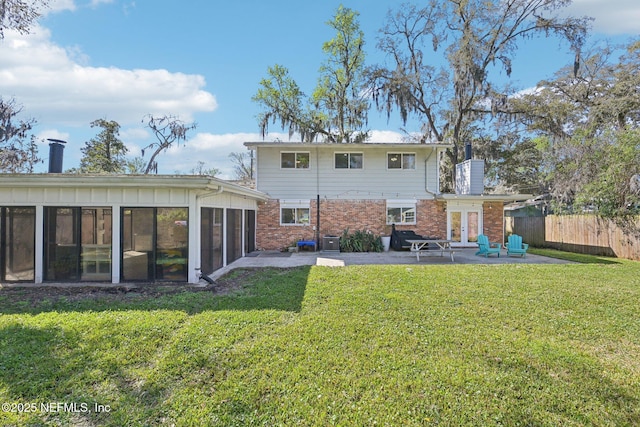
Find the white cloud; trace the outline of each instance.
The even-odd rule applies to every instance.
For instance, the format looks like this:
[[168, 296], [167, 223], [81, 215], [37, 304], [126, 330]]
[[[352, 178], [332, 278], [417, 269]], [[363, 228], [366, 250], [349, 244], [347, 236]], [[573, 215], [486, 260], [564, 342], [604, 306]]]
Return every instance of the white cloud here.
[[71, 135], [67, 132], [62, 132], [58, 130], [54, 129], [44, 129], [36, 134], [37, 141], [43, 145], [48, 144], [47, 139], [56, 139], [66, 141], [68, 141]]
[[91, 3], [90, 3], [92, 7], [96, 7], [100, 5], [101, 4], [108, 4], [113, 3], [113, 0], [91, 0]]
[[368, 142], [386, 143], [390, 143], [403, 142], [408, 137], [401, 133], [393, 131], [383, 130], [385, 131], [375, 130], [370, 131], [370, 138]]
[[76, 6], [74, 0], [50, 0], [48, 9], [47, 7], [42, 11], [44, 15], [51, 13], [55, 13], [67, 10], [72, 11], [76, 11]]
[[[235, 133], [223, 134], [197, 133], [194, 137], [190, 138], [187, 143], [179, 147], [175, 146], [161, 156], [158, 161], [160, 170], [164, 173], [172, 173], [176, 171], [187, 173], [197, 165], [198, 161], [204, 162], [205, 168], [218, 168], [221, 172], [218, 178], [229, 179], [234, 178], [233, 167], [229, 159], [229, 154], [233, 152], [247, 152], [248, 149], [244, 146], [245, 142], [263, 140], [258, 133]], [[279, 138], [284, 141], [288, 140], [288, 135], [277, 133], [269, 133], [269, 140]], [[169, 155], [172, 161], [166, 160]]]
[[145, 114], [173, 114], [188, 122], [193, 120], [194, 113], [214, 111], [217, 107], [216, 97], [203, 89], [207, 83], [202, 75], [175, 73], [162, 69], [151, 70], [143, 69], [126, 70], [113, 67], [93, 67], [82, 65], [75, 60], [88, 63], [88, 59], [74, 48], [69, 51], [51, 42], [49, 30], [37, 26], [32, 34], [23, 36], [11, 31], [6, 32], [4, 42], [0, 44], [0, 56], [3, 60], [0, 66], [0, 92], [6, 97], [15, 97], [31, 115], [41, 122], [52, 122], [75, 126], [84, 125], [102, 116], [117, 121], [122, 125], [139, 122]]
[[576, 17], [587, 16], [595, 18], [593, 22], [593, 31], [609, 35], [632, 34], [640, 33], [640, 2], [637, 0], [573, 0], [572, 4], [567, 8], [567, 12], [571, 15]]

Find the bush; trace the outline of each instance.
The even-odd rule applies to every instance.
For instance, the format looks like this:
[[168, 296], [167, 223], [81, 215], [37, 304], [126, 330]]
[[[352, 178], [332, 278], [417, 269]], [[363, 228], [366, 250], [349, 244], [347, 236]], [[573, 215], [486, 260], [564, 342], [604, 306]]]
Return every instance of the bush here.
[[343, 231], [341, 238], [340, 239], [340, 250], [343, 252], [383, 252], [383, 246], [381, 238], [382, 237], [374, 235], [371, 231], [366, 230], [357, 230], [350, 234], [348, 228]]

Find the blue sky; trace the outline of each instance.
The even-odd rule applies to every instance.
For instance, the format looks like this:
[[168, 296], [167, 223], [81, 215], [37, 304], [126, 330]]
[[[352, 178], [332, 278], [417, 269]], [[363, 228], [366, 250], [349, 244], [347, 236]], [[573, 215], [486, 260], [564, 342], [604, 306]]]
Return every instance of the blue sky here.
[[[67, 140], [64, 169], [77, 166], [81, 155], [80, 148], [98, 132], [88, 124], [99, 117], [117, 121], [121, 126], [121, 137], [134, 157], [152, 138], [140, 121], [147, 114], [172, 114], [198, 124], [186, 145], [174, 148], [158, 158], [160, 173], [187, 173], [201, 160], [207, 168], [221, 169], [223, 178], [233, 177], [228, 153], [245, 150], [242, 142], [260, 140], [256, 118], [261, 108], [250, 100], [270, 65], [279, 64], [286, 66], [303, 91], [311, 93], [317, 81], [318, 69], [324, 60], [321, 45], [334, 36], [327, 24], [340, 4], [360, 12], [360, 25], [365, 34], [368, 65], [385, 61], [375, 49], [378, 30], [382, 28], [388, 10], [397, 8], [404, 0], [375, 1], [237, 0], [233, 2], [210, 1], [122, 0], [51, 0], [51, 8], [27, 37], [8, 31], [0, 42], [0, 95], [5, 99], [13, 97], [24, 107], [24, 115], [38, 120], [36, 133], [40, 139], [55, 138]], [[640, 34], [640, 3], [636, 0], [576, 0], [570, 8], [572, 15], [595, 17], [591, 43], [606, 38], [620, 43]], [[523, 45], [516, 57], [512, 78], [516, 86], [526, 90], [573, 60], [567, 48], [554, 41], [534, 41]], [[398, 141], [402, 138], [401, 125], [396, 115], [389, 122], [385, 115], [373, 110], [368, 117], [373, 141]], [[276, 126], [271, 128], [267, 139], [289, 139]], [[45, 142], [40, 149], [41, 158], [48, 158], [48, 148]], [[420, 126], [414, 122], [407, 126], [406, 131], [416, 131]], [[46, 162], [37, 171], [46, 172]]]

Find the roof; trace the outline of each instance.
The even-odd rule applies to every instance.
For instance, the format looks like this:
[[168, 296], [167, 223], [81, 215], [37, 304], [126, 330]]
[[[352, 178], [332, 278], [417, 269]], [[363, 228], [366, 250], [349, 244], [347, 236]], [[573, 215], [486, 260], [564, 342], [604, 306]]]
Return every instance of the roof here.
[[455, 147], [454, 145], [439, 142], [426, 144], [416, 143], [373, 142], [357, 143], [316, 143], [294, 142], [263, 141], [259, 142], [245, 142], [244, 145], [250, 149], [256, 149], [260, 147], [302, 148], [334, 148], [338, 147], [343, 148], [349, 148], [364, 149], [374, 147], [397, 148], [401, 147], [404, 148], [410, 147], [416, 149], [421, 149], [436, 148], [443, 149]]
[[84, 188], [88, 187], [93, 188], [177, 188], [208, 191], [222, 191], [245, 196], [260, 200], [267, 200], [268, 196], [261, 192], [246, 187], [213, 177], [198, 175], [142, 175], [120, 174], [76, 174], [54, 173], [43, 173], [41, 174], [0, 174], [0, 187], [20, 188], [33, 187]]

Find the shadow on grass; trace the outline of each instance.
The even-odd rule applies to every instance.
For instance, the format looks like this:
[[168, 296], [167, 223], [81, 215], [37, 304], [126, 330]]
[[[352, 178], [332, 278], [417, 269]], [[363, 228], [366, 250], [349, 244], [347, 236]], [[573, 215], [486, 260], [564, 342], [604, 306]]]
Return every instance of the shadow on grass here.
[[[607, 371], [607, 367], [603, 366], [600, 361], [589, 355], [575, 350], [568, 350], [561, 345], [550, 342], [538, 342], [539, 348], [532, 348], [520, 358], [512, 358], [488, 360], [488, 365], [510, 377], [527, 380], [517, 385], [522, 389], [515, 391], [513, 396], [518, 398], [505, 417], [506, 425], [544, 425], [543, 413], [553, 414], [548, 418], [557, 420], [574, 421], [581, 425], [591, 425], [606, 420], [614, 425], [640, 425], [640, 413], [637, 409], [640, 404], [640, 400], [631, 387], [626, 387], [603, 373]], [[610, 408], [605, 418], [592, 408], [605, 407]], [[587, 411], [577, 405], [575, 401], [589, 403], [591, 410]], [[550, 383], [546, 380], [549, 376], [556, 379]], [[506, 388], [510, 389], [515, 386], [509, 383]], [[522, 398], [519, 393], [525, 393], [527, 397]], [[531, 411], [535, 406], [538, 411]]]
[[1, 395], [4, 403], [15, 404], [15, 410], [4, 410], [0, 415], [0, 425], [125, 425], [133, 419], [149, 420], [153, 423], [167, 386], [152, 384], [141, 387], [126, 372], [121, 359], [113, 358], [106, 341], [101, 344], [106, 347], [101, 350], [95, 349], [101, 345], [93, 343], [88, 345], [86, 336], [63, 327], [39, 327], [13, 324], [0, 328], [0, 345], [3, 360], [0, 364], [0, 381], [4, 389]]
[[24, 313], [35, 314], [54, 311], [63, 312], [144, 310], [177, 310], [192, 314], [209, 311], [238, 310], [242, 311], [259, 310], [272, 310], [300, 312], [311, 266], [284, 269], [272, 268], [235, 270], [222, 278], [211, 288], [198, 288], [166, 285], [146, 286], [129, 289], [124, 287], [110, 288], [87, 287], [81, 288], [56, 288], [46, 287], [0, 288], [0, 314], [19, 314]]
[[586, 254], [567, 252], [551, 249], [533, 248], [529, 250], [532, 254], [570, 261], [582, 264], [601, 264], [605, 265], [612, 264], [623, 264], [615, 258], [606, 256], [599, 256]]

